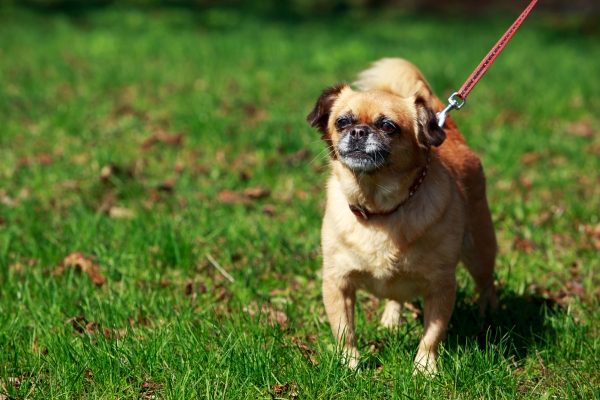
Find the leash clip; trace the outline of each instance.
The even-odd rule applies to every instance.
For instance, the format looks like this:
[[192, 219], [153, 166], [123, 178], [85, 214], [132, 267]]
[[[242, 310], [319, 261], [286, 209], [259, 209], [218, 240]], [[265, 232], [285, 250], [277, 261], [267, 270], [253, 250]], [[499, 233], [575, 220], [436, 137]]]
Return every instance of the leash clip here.
[[[447, 115], [452, 109], [458, 110], [464, 106], [466, 99], [461, 98], [458, 94], [458, 92], [454, 92], [448, 99], [449, 104], [445, 109], [441, 111], [436, 114], [438, 125], [443, 128]], [[460, 101], [456, 100], [457, 97]]]

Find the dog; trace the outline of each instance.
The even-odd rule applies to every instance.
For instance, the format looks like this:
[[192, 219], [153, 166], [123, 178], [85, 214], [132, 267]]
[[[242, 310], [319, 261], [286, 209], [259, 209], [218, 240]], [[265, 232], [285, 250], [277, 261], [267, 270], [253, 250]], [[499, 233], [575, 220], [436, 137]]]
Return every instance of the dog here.
[[345, 83], [324, 90], [307, 118], [311, 127], [317, 127], [330, 152], [331, 173], [326, 190], [327, 199], [321, 234], [323, 258], [323, 301], [334, 336], [344, 351], [344, 358], [349, 367], [355, 368], [359, 361], [354, 324], [356, 289], [365, 289], [387, 302], [380, 322], [389, 329], [399, 325], [402, 304], [419, 296], [423, 298], [424, 328], [415, 359], [415, 373], [436, 374], [437, 347], [444, 338], [455, 303], [456, 268], [460, 259], [474, 279], [479, 293], [480, 311], [497, 307], [494, 273], [497, 243], [486, 195], [485, 175], [479, 158], [467, 145], [452, 119], [448, 117], [443, 129], [438, 126], [435, 113], [444, 108], [419, 70], [408, 61], [397, 58], [381, 59], [359, 75], [356, 92]]

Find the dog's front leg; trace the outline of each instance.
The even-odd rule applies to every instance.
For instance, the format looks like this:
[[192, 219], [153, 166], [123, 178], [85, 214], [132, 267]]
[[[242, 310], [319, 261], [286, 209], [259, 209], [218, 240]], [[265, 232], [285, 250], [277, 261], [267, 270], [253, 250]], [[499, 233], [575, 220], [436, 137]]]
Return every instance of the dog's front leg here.
[[356, 347], [356, 341], [354, 327], [354, 318], [356, 295], [356, 291], [354, 287], [346, 282], [341, 282], [335, 279], [330, 279], [324, 278], [323, 287], [323, 298], [326, 310], [331, 327], [338, 344], [343, 347], [345, 361], [350, 368], [355, 368], [359, 360], [359, 353]]
[[424, 334], [419, 346], [415, 361], [416, 370], [431, 375], [436, 373], [437, 348], [440, 343], [445, 337], [447, 327], [453, 311], [455, 299], [455, 278], [446, 280], [442, 285], [437, 285], [437, 290], [430, 292], [424, 296]]

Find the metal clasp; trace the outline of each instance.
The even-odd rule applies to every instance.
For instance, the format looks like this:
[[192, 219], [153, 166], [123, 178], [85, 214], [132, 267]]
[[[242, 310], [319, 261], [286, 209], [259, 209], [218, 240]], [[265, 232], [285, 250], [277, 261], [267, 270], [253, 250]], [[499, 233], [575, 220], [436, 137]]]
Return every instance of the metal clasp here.
[[449, 104], [445, 109], [441, 111], [436, 114], [438, 125], [443, 128], [447, 114], [453, 109], [458, 110], [464, 106], [466, 99], [462, 99], [458, 94], [458, 92], [454, 92], [448, 99]]

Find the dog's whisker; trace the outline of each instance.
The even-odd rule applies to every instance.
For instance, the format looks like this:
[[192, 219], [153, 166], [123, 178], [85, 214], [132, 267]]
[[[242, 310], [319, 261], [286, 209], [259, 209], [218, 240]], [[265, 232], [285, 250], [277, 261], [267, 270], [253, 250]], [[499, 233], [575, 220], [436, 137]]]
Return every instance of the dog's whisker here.
[[323, 152], [325, 152], [330, 149], [331, 149], [328, 154], [325, 155], [325, 158], [326, 157], [332, 154], [333, 150], [333, 146], [331, 144], [324, 149], [307, 164], [307, 166], [309, 166], [323, 154]]

